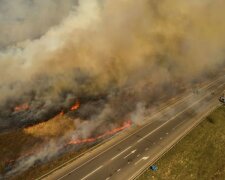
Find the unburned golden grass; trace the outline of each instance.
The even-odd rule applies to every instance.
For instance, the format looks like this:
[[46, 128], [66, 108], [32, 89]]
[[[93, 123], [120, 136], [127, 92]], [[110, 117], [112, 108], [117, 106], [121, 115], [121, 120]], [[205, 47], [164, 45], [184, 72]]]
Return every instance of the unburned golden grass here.
[[138, 180], [159, 179], [168, 179], [173, 180], [177, 179], [190, 180], [200, 179], [203, 180], [214, 179], [219, 180], [225, 179], [225, 119], [225, 106], [221, 106], [210, 115], [200, 124], [183, 139], [172, 149], [166, 154], [156, 163], [159, 169], [155, 172], [148, 170], [140, 176]]

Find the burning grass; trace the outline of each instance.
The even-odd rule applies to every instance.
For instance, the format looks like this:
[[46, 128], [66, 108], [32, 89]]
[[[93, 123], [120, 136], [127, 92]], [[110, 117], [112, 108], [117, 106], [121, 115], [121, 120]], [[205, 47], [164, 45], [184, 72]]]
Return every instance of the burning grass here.
[[147, 171], [137, 180], [157, 179], [189, 179], [187, 180], [196, 179], [225, 179], [225, 120], [225, 105], [216, 110], [209, 116], [195, 129], [189, 134], [170, 151], [156, 163], [160, 169], [157, 172]]
[[26, 128], [23, 130], [25, 134], [32, 135], [33, 137], [42, 138], [53, 138], [62, 136], [67, 134], [75, 130], [75, 125], [72, 119], [71, 119], [66, 116], [63, 116], [59, 115], [54, 118], [46, 122], [41, 123], [31, 127]]
[[23, 129], [19, 129], [5, 133], [0, 134], [0, 174], [4, 174], [7, 170], [11, 169], [10, 167], [15, 161], [17, 159], [22, 156], [25, 156], [41, 148], [43, 144], [47, 141], [52, 140], [61, 136], [65, 136], [68, 133], [75, 130], [75, 125], [73, 121], [69, 118], [66, 116], [64, 116], [59, 115], [54, 118], [48, 121], [29, 127]]
[[[118, 133], [118, 132], [130, 127], [133, 124], [130, 120], [110, 127], [107, 131], [88, 137], [81, 137], [77, 136], [73, 137], [72, 135], [78, 131], [82, 132], [82, 128], [76, 127], [75, 124], [76, 120], [71, 115], [69, 116], [62, 111], [57, 115], [53, 118], [45, 122], [40, 123], [32, 126], [21, 129], [19, 129], [2, 134], [0, 134], [1, 161], [0, 162], [0, 175], [8, 176], [10, 172], [10, 178], [19, 179], [22, 177], [25, 178], [25, 175], [29, 179], [35, 176], [39, 176], [44, 173], [66, 161], [68, 161], [70, 158], [78, 155], [82, 152], [114, 134]], [[81, 104], [77, 103], [73, 107], [72, 105], [70, 112], [77, 110]], [[83, 123], [87, 123], [87, 121], [80, 121], [82, 127]]]

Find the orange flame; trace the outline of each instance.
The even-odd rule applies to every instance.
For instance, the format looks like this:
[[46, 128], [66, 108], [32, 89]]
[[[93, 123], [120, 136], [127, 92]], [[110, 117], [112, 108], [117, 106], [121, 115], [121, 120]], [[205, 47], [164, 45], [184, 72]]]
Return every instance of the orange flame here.
[[61, 116], [65, 115], [64, 114], [64, 111], [62, 111], [58, 114]]
[[64, 111], [62, 111], [53, 118], [55, 118], [61, 116], [63, 116], [65, 114]]
[[21, 105], [15, 107], [14, 110], [15, 112], [24, 111], [29, 109], [29, 107], [28, 103], [25, 103]]
[[124, 122], [122, 126], [106, 132], [104, 134], [94, 137], [91, 138], [71, 140], [68, 144], [72, 145], [73, 143], [73, 145], [78, 144], [88, 143], [98, 141], [96, 140], [101, 139], [109, 135], [112, 135], [118, 133], [118, 132], [130, 127], [132, 124], [132, 123], [129, 119], [129, 121]]
[[78, 100], [71, 108], [70, 110], [72, 111], [77, 110], [80, 106], [80, 104]]
[[[68, 143], [66, 144], [69, 145], [73, 145], [87, 143], [94, 142], [98, 140], [99, 139], [101, 139], [109, 135], [112, 135], [117, 133], [125, 129], [129, 128], [132, 124], [132, 123], [129, 119], [129, 121], [124, 122], [122, 126], [111, 130], [109, 131], [107, 131], [103, 134], [95, 137], [84, 139], [76, 140], [72, 140]], [[21, 159], [31, 156], [36, 153], [42, 150], [40, 149], [39, 148], [34, 151], [29, 151], [23, 154], [18, 158]], [[17, 160], [10, 160], [12, 161], [8, 161], [10, 162], [14, 162]], [[66, 146], [62, 146], [58, 148], [60, 149]], [[61, 113], [64, 114], [63, 111], [59, 114], [60, 115]]]

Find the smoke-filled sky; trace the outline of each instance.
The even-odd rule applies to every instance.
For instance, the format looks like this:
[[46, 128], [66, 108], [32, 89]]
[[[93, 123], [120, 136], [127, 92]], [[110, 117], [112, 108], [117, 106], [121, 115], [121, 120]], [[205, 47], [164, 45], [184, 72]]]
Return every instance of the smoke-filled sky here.
[[41, 37], [45, 33], [53, 26], [59, 24], [69, 13], [72, 9], [74, 5], [76, 5], [77, 0], [62, 0], [64, 1], [58, 0], [14, 0], [10, 1], [6, 0], [1, 0], [0, 3], [0, 48], [10, 45], [14, 43], [28, 39], [32, 39]]
[[[225, 1], [221, 0], [104, 0], [14, 0], [10, 1], [0, 0], [0, 7], [0, 105], [1, 109], [0, 116], [1, 123], [5, 126], [10, 122], [4, 118], [12, 112], [8, 109], [19, 102], [28, 101], [32, 109], [38, 108], [46, 112], [57, 104], [61, 107], [67, 106], [70, 98], [90, 97], [104, 95], [110, 100], [113, 107], [130, 101], [125, 98], [124, 100], [116, 99], [115, 91], [124, 91], [128, 88], [135, 92], [135, 102], [143, 101], [146, 97], [153, 98], [153, 91], [162, 92], [165, 84], [175, 84], [179, 82], [190, 82], [195, 78], [215, 69], [224, 62], [225, 48], [225, 10]], [[32, 112], [22, 118], [36, 119], [42, 112]], [[166, 89], [164, 93], [170, 91]]]

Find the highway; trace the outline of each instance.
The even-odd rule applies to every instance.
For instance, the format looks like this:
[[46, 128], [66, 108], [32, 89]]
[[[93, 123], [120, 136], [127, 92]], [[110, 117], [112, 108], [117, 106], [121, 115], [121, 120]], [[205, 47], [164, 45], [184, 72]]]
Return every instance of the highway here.
[[134, 179], [138, 177], [147, 167], [153, 163], [172, 147], [192, 129], [212, 110], [220, 105], [218, 98], [222, 93], [224, 89], [225, 76], [221, 76], [221, 77], [205, 85], [199, 91], [199, 93], [189, 93], [185, 96], [172, 104], [147, 117], [147, 123], [142, 126], [132, 128], [112, 138], [107, 142], [86, 153], [79, 158], [65, 165], [53, 172], [43, 177], [43, 179], [56, 180], [107, 180]]

